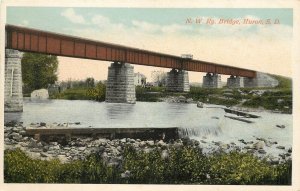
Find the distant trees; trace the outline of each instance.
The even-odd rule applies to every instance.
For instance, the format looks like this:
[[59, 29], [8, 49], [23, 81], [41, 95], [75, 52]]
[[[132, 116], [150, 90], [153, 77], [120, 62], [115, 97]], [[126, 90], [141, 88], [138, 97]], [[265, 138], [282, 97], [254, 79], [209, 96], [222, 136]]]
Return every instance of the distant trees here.
[[166, 84], [167, 78], [167, 74], [165, 72], [161, 71], [152, 71], [151, 74], [152, 81], [158, 86], [165, 86]]
[[76, 88], [76, 89], [80, 88], [83, 89], [87, 88], [91, 88], [95, 87], [95, 85], [96, 83], [94, 78], [90, 77], [87, 78], [82, 80], [74, 80], [68, 79], [67, 81], [63, 81], [59, 82], [59, 83], [61, 87], [61, 88], [66, 89], [72, 89]]
[[86, 82], [86, 86], [90, 88], [90, 87], [94, 87], [95, 86], [95, 82], [94, 78], [90, 77], [88, 78], [87, 78], [85, 82]]
[[24, 53], [22, 60], [22, 75], [24, 86], [23, 91], [24, 89], [24, 93], [29, 93], [36, 89], [47, 88], [49, 84], [54, 84], [57, 79], [58, 60], [56, 56], [43, 54], [31, 53]]

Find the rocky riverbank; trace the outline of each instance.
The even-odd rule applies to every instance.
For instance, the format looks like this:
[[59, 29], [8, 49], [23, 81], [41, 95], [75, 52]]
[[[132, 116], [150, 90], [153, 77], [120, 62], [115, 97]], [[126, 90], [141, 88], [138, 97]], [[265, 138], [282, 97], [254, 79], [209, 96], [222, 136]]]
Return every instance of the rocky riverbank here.
[[[47, 160], [56, 158], [64, 163], [79, 159], [83, 159], [93, 153], [99, 153], [104, 160], [109, 165], [118, 165], [122, 163], [124, 150], [127, 146], [131, 146], [137, 150], [137, 151], [150, 152], [155, 149], [159, 149], [163, 158], [168, 157], [169, 153], [172, 148], [180, 148], [184, 146], [188, 146], [200, 148], [208, 155], [218, 152], [226, 152], [235, 151], [252, 153], [260, 158], [264, 158], [273, 164], [278, 164], [287, 160], [291, 160], [292, 148], [286, 148], [280, 145], [276, 141], [268, 140], [263, 138], [255, 137], [251, 140], [244, 140], [242, 139], [227, 143], [219, 141], [210, 140], [203, 136], [199, 141], [185, 137], [180, 139], [168, 141], [160, 140], [144, 140], [127, 138], [110, 140], [105, 138], [78, 137], [72, 137], [69, 141], [58, 139], [55, 141], [38, 141], [31, 136], [26, 135], [26, 128], [21, 124], [7, 123], [4, 128], [4, 137], [5, 149], [12, 149], [19, 148], [25, 152], [31, 157], [36, 159]], [[281, 152], [270, 153], [275, 149]], [[41, 123], [40, 122], [40, 126], [46, 125]]]
[[[171, 148], [179, 148], [185, 145], [198, 147], [199, 143], [198, 141], [186, 139], [180, 139], [167, 142], [163, 140], [144, 140], [127, 138], [110, 140], [105, 138], [93, 138], [85, 136], [77, 137], [72, 137], [71, 140], [67, 141], [57, 137], [57, 141], [39, 141], [30, 136], [26, 135], [26, 128], [20, 124], [14, 124], [16, 125], [5, 126], [4, 131], [4, 135], [5, 149], [12, 149], [19, 148], [31, 157], [36, 159], [47, 160], [57, 158], [64, 163], [67, 162], [79, 159], [83, 159], [93, 153], [100, 153], [105, 162], [109, 165], [117, 165], [121, 163], [123, 158], [122, 154], [126, 146], [133, 146], [137, 151], [150, 152], [156, 148], [161, 150], [162, 157], [167, 157], [168, 153]], [[41, 123], [41, 128], [45, 128], [43, 123]]]
[[251, 153], [256, 156], [262, 159], [266, 159], [269, 162], [273, 164], [278, 164], [283, 162], [287, 160], [292, 160], [292, 148], [283, 146], [272, 140], [253, 136], [253, 138], [248, 140], [240, 139], [233, 141], [228, 142], [224, 141], [216, 141], [202, 137], [200, 141], [201, 147], [203, 148], [203, 152], [209, 155], [221, 151], [228, 152], [232, 151], [236, 151], [244, 153]]

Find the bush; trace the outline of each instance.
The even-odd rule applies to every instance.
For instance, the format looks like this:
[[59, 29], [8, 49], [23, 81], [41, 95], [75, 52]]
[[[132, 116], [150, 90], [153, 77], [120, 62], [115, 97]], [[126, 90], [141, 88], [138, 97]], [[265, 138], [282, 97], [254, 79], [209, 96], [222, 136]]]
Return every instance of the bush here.
[[96, 155], [92, 155], [81, 161], [79, 160], [68, 163], [63, 164], [57, 159], [46, 161], [36, 159], [32, 159], [19, 149], [14, 150], [6, 150], [4, 160], [4, 175], [6, 183], [115, 183], [117, 177], [118, 177], [116, 168], [106, 166], [102, 160]]
[[106, 91], [106, 87], [104, 83], [100, 82], [95, 86], [97, 87], [91, 88], [90, 87], [86, 93], [87, 97], [93, 100], [100, 101], [105, 101]]
[[147, 88], [139, 86], [136, 86], [135, 91], [136, 89], [136, 100], [139, 101], [153, 102], [157, 102], [161, 100], [159, 99], [167, 96], [167, 92], [165, 92], [165, 88], [163, 87], [151, 87]]
[[60, 93], [51, 96], [52, 99], [58, 99], [77, 100], [90, 100], [101, 101], [105, 101], [106, 87], [102, 82], [100, 82], [95, 86], [97, 87], [79, 87], [68, 89]]
[[290, 90], [279, 90], [281, 91], [272, 92], [268, 92], [268, 91], [264, 93], [260, 96], [254, 96], [250, 99], [243, 103], [243, 106], [255, 108], [260, 107], [262, 107], [269, 110], [279, 110], [285, 113], [292, 113], [292, 108], [293, 104], [292, 99], [292, 91]]
[[37, 160], [29, 158], [26, 154], [19, 149], [14, 150], [16, 151], [5, 151], [4, 164], [4, 170], [5, 182], [8, 183], [16, 182], [17, 183], [34, 183], [39, 182], [48, 183], [59, 182], [58, 176], [59, 171], [60, 172], [59, 168], [60, 163], [58, 160], [46, 161]]
[[[251, 154], [240, 153], [236, 152], [226, 153], [215, 153], [210, 156], [203, 155], [200, 149], [187, 146], [178, 149], [170, 149], [169, 153], [166, 157], [162, 157], [160, 149], [155, 147], [153, 151], [147, 153], [135, 150], [133, 147], [126, 147], [123, 154], [124, 160], [120, 166], [108, 166], [100, 157], [99, 153], [90, 155], [85, 159], [63, 164], [57, 160], [44, 161], [40, 160], [32, 159], [19, 149], [13, 150], [6, 150], [4, 158], [4, 178], [6, 183], [116, 183], [147, 184], [221, 184], [274, 185], [291, 185], [292, 161], [277, 165], [272, 165], [265, 160], [261, 160]], [[121, 173], [127, 170], [131, 171], [129, 178], [121, 178]]]
[[269, 165], [266, 161], [262, 161], [250, 154], [244, 153], [233, 152], [225, 155], [225, 153], [219, 154], [211, 158], [210, 176], [212, 177], [211, 183], [214, 184], [269, 184], [275, 181], [276, 177], [276, 168]]
[[51, 95], [51, 99], [59, 99], [76, 100], [88, 100], [93, 99], [89, 96], [87, 96], [87, 88], [81, 88], [80, 87], [76, 88], [68, 89], [60, 93], [56, 94], [52, 96]]
[[272, 77], [274, 77], [277, 81], [278, 79], [279, 84], [278, 84], [277, 88], [290, 89], [292, 89], [292, 79], [290, 78], [277, 75], [272, 75]]

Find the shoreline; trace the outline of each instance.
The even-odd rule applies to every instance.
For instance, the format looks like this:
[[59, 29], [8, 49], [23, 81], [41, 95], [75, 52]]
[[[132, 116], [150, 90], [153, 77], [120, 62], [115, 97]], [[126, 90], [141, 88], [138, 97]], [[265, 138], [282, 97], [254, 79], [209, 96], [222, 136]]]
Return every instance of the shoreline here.
[[[98, 137], [80, 136], [74, 136], [68, 141], [59, 136], [47, 136], [47, 140], [38, 141], [32, 136], [28, 136], [26, 133], [26, 128], [21, 124], [14, 124], [16, 125], [4, 126], [4, 136], [5, 150], [15, 149], [18, 148], [27, 153], [32, 158], [44, 160], [58, 159], [64, 163], [84, 158], [93, 153], [101, 153], [101, 157], [110, 165], [117, 165], [122, 163], [122, 154], [126, 146], [133, 146], [137, 151], [150, 152], [156, 148], [160, 150], [162, 154], [167, 153], [173, 148], [181, 148], [185, 146], [189, 146], [201, 149], [204, 154], [211, 155], [215, 153], [222, 152], [228, 153], [234, 151], [242, 153], [250, 153], [261, 159], [265, 159], [272, 164], [280, 164], [292, 159], [292, 148], [287, 148], [278, 144], [276, 140], [269, 140], [257, 137], [249, 140], [238, 139], [229, 143], [222, 141], [217, 141], [203, 136], [198, 140], [185, 136], [175, 140], [166, 141], [162, 139], [156, 140], [146, 140], [126, 138], [118, 139], [110, 139]], [[281, 152], [276, 156], [272, 156], [270, 148], [276, 149]]]
[[[229, 106], [221, 105], [210, 103], [203, 103], [205, 107], [206, 106], [213, 105], [221, 108], [226, 107], [246, 112], [266, 112], [270, 113], [287, 114], [291, 115], [294, 113], [286, 113], [279, 110], [269, 110], [262, 107], [255, 108], [253, 107], [247, 107], [239, 105], [240, 104]], [[193, 104], [197, 105], [197, 102], [199, 101], [196, 101], [191, 98], [186, 98], [183, 96], [166, 96], [168, 97], [159, 98], [159, 101], [154, 102], [152, 101], [135, 101], [137, 102], [154, 103], [159, 102], [172, 103], [189, 104]], [[59, 100], [78, 101], [89, 101], [103, 103], [107, 103], [104, 101], [100, 101], [102, 102], [97, 101], [93, 100], [85, 100], [77, 99], [79, 100], [61, 99], [53, 99], [51, 98], [46, 100]], [[23, 100], [30, 101], [32, 101], [30, 97], [23, 97]], [[33, 100], [39, 102], [46, 101], [44, 100]]]

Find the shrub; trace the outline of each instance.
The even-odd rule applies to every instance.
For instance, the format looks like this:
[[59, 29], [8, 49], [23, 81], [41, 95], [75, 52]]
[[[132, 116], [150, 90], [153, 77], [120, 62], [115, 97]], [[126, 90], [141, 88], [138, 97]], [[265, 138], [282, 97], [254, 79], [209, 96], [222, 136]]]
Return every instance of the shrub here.
[[63, 92], [56, 94], [52, 96], [51, 95], [51, 99], [59, 99], [76, 100], [88, 100], [92, 99], [91, 97], [87, 95], [87, 88], [78, 87], [76, 88], [68, 89]]
[[264, 160], [260, 160], [252, 155], [253, 154], [245, 153], [232, 152], [228, 154], [223, 153], [210, 157], [211, 165], [210, 170], [211, 174], [210, 175], [212, 178], [210, 183], [215, 184], [270, 184], [276, 180], [276, 168], [272, 166], [265, 161]]
[[106, 91], [106, 87], [104, 83], [100, 82], [96, 85], [97, 86], [93, 88], [89, 88], [86, 93], [86, 96], [90, 99], [98, 101], [105, 101]]
[[[235, 152], [227, 153], [215, 153], [209, 156], [203, 155], [200, 149], [188, 146], [176, 149], [169, 149], [167, 156], [161, 157], [161, 148], [155, 147], [153, 151], [149, 152], [136, 151], [133, 147], [130, 146], [125, 148], [123, 156], [124, 158], [123, 163], [118, 166], [107, 165], [101, 158], [99, 154], [93, 154], [82, 160], [78, 160], [63, 164], [57, 160], [44, 161], [42, 160], [32, 159], [19, 149], [13, 150], [6, 150], [4, 158], [4, 177], [6, 183], [120, 183], [143, 184], [215, 184], [268, 185], [291, 185], [292, 161], [288, 161], [282, 164], [276, 165], [272, 165], [266, 161], [259, 159], [252, 154]], [[130, 171], [130, 176], [126, 178], [121, 178], [121, 173], [127, 170]]]
[[59, 181], [58, 176], [59, 171], [60, 171], [59, 167], [60, 163], [58, 160], [45, 161], [34, 159], [32, 159], [19, 149], [12, 151], [5, 151], [4, 164], [4, 168], [5, 182], [8, 183], [14, 182], [21, 183], [34, 183], [38, 182], [51, 183]]

